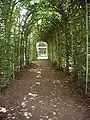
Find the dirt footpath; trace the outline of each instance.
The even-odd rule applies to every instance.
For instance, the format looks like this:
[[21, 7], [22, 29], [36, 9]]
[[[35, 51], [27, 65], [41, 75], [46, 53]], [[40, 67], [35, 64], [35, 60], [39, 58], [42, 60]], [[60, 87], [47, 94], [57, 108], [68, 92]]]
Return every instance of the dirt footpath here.
[[90, 103], [89, 98], [87, 99], [78, 93], [77, 90], [74, 90], [69, 86], [68, 79], [63, 72], [57, 71], [48, 60], [38, 60], [34, 62], [31, 67], [25, 69], [17, 75], [17, 77], [15, 81], [6, 89], [2, 95], [0, 95], [0, 120], [46, 120], [90, 120]]

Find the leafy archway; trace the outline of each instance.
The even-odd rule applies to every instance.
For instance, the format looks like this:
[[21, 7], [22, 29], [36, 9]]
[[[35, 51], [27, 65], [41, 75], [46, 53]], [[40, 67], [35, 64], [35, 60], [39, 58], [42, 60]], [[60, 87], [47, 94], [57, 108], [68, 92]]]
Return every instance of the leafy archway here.
[[[25, 0], [0, 0], [0, 73], [1, 77], [0, 86], [3, 87], [10, 83], [11, 82], [10, 78], [13, 77], [14, 80], [14, 75], [15, 71], [19, 71], [24, 68], [24, 66], [28, 65], [31, 61], [36, 59], [36, 43], [39, 41], [43, 41], [47, 43], [48, 45], [48, 56], [50, 60], [54, 63], [56, 63], [57, 67], [61, 70], [63, 69], [64, 71], [71, 72], [72, 79], [81, 86], [85, 87], [85, 83], [86, 85], [88, 81], [86, 82], [85, 78], [86, 74], [86, 70], [90, 67], [89, 63], [88, 63], [86, 68], [86, 40], [85, 17], [86, 13], [85, 8], [86, 8], [85, 1], [83, 0], [71, 0], [38, 0], [29, 0], [31, 1]], [[90, 8], [90, 3], [88, 2], [87, 1], [88, 9]], [[89, 72], [90, 71], [87, 71], [87, 77]], [[87, 56], [88, 60], [89, 62], [89, 58]], [[88, 88], [87, 84], [86, 86]]]

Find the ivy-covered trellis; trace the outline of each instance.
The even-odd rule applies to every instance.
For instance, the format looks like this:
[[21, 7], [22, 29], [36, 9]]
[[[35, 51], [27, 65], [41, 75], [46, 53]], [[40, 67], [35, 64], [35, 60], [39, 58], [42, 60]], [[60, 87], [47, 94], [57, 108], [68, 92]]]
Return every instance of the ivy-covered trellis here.
[[61, 70], [72, 73], [71, 74], [73, 82], [74, 81], [84, 88], [86, 87], [86, 95], [89, 89], [89, 85], [88, 85], [90, 81], [89, 78], [89, 59], [88, 50], [88, 42], [86, 45], [86, 40], [89, 41], [90, 37], [89, 28], [90, 30], [90, 14], [88, 14], [90, 11], [90, 3], [86, 0], [53, 0], [4, 0], [0, 0], [0, 87], [2, 88], [8, 85], [14, 77], [15, 72], [19, 71], [29, 64], [30, 64], [31, 61], [36, 59], [36, 43], [39, 41], [43, 41], [47, 42], [48, 46], [48, 58], [54, 63], [56, 63], [56, 66]]

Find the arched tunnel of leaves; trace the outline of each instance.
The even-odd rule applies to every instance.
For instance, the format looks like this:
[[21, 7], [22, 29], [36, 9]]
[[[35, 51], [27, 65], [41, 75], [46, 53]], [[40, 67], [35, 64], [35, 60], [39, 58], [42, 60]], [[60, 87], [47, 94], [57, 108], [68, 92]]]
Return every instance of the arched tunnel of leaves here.
[[[72, 80], [73, 80], [81, 86], [85, 88], [85, 82], [86, 60], [85, 62], [86, 56], [86, 45], [85, 40], [86, 36], [85, 25], [85, 15], [86, 13], [85, 8], [86, 8], [84, 0], [74, 1], [76, 0], [29, 0], [31, 1], [25, 0], [0, 0], [0, 80], [0, 87], [3, 88], [7, 86], [11, 81], [11, 77], [13, 80], [15, 75], [15, 72], [19, 71], [30, 64], [32, 60], [36, 60], [36, 43], [40, 41], [45, 41], [48, 45], [48, 58], [54, 63], [55, 63], [58, 69], [63, 70], [67, 72], [71, 72]], [[88, 3], [88, 8], [90, 11], [90, 3]], [[90, 27], [90, 15], [89, 17], [89, 29]], [[90, 38], [90, 32], [89, 34], [89, 40]], [[89, 66], [90, 69], [90, 63], [88, 66]]]

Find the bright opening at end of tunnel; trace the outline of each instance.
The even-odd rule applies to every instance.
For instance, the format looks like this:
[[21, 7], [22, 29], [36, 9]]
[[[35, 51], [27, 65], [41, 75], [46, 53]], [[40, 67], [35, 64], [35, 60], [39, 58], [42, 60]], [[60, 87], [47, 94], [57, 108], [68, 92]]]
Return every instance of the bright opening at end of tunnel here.
[[48, 46], [46, 42], [37, 42], [36, 46], [37, 50], [37, 59], [48, 59]]

